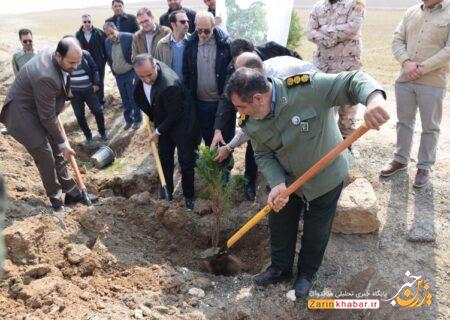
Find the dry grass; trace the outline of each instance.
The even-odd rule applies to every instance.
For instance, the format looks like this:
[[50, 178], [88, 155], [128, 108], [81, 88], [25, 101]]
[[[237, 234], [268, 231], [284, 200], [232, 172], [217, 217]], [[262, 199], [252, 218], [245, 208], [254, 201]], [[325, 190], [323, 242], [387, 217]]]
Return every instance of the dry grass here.
[[[397, 25], [400, 21], [403, 15], [404, 11], [381, 11], [373, 10], [367, 11], [362, 31], [363, 37], [363, 68], [379, 81], [384, 84], [392, 84], [396, 78], [399, 66], [396, 60], [394, 60], [391, 50], [391, 43], [392, 35]], [[299, 50], [303, 57], [308, 60], [312, 60], [313, 51], [315, 50], [315, 45], [308, 41], [304, 37]], [[302, 27], [306, 30], [306, 26], [309, 13], [309, 9], [299, 10]]]

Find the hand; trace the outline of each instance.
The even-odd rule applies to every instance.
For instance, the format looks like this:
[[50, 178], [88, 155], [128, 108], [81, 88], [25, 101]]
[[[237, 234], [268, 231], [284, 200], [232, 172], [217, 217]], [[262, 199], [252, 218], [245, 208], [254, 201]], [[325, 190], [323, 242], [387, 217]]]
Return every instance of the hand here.
[[73, 94], [71, 90], [69, 89], [68, 93], [67, 94], [68, 99], [69, 98], [73, 98]]
[[369, 97], [364, 115], [365, 122], [370, 129], [375, 129], [379, 130], [379, 126], [385, 123], [389, 119], [389, 115], [386, 110], [386, 101], [383, 95], [379, 92], [373, 92]]
[[272, 208], [275, 212], [279, 212], [288, 202], [290, 196], [282, 198], [280, 194], [286, 190], [286, 183], [282, 183], [272, 188], [268, 196], [268, 203]]
[[99, 91], [99, 86], [97, 85], [93, 85], [93, 88], [92, 86], [94, 93], [95, 93]]
[[227, 147], [228, 146], [223, 146], [219, 148], [218, 154], [215, 158], [214, 160], [219, 163], [223, 161], [229, 157], [230, 153], [230, 152]]
[[155, 132], [153, 132], [150, 138], [150, 140], [156, 143], [158, 143], [159, 139], [159, 135]]
[[215, 25], [217, 26], [221, 24], [222, 22], [222, 18], [218, 16], [216, 16], [215, 19]]
[[224, 140], [220, 129], [216, 129], [214, 135], [213, 139], [210, 146], [210, 149], [212, 149], [218, 145], [221, 144], [225, 144], [225, 142]]
[[69, 146], [67, 146], [67, 147], [61, 150], [62, 154], [63, 154], [64, 158], [68, 160], [71, 156], [75, 156], [76, 154], [74, 150]]
[[416, 62], [408, 60], [406, 60], [403, 64], [403, 70], [404, 74], [410, 82], [418, 79], [422, 74], [421, 70], [420, 72], [419, 64]]

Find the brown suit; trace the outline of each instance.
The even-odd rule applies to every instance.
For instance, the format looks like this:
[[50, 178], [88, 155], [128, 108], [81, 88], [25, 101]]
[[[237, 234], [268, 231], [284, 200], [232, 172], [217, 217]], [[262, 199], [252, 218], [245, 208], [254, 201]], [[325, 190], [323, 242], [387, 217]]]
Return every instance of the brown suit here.
[[62, 199], [62, 191], [75, 195], [79, 192], [74, 181], [68, 174], [64, 164], [64, 159], [58, 147], [65, 141], [56, 121], [58, 114], [63, 110], [67, 96], [62, 71], [53, 56], [53, 51], [45, 50], [37, 55], [24, 66], [19, 72], [7, 94], [3, 107], [0, 113], [0, 122], [4, 123], [11, 135], [26, 148], [33, 158], [37, 166], [47, 193], [53, 205], [61, 204]]
[[[144, 53], [149, 53], [147, 46], [147, 43], [145, 35], [147, 33], [142, 29], [135, 33], [133, 37], [132, 50], [132, 61], [136, 55]], [[171, 32], [169, 28], [155, 24], [156, 30], [152, 42], [152, 46], [150, 54], [154, 56], [156, 52], [156, 47], [159, 41]]]

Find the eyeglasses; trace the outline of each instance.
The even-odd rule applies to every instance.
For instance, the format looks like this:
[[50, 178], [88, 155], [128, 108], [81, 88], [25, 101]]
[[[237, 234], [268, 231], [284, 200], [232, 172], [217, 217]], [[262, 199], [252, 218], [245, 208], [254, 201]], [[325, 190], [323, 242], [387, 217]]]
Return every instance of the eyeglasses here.
[[23, 43], [25, 44], [29, 43], [27, 44], [30, 44], [34, 41], [32, 40], [22, 40]]
[[83, 24], [89, 24], [92, 22], [89, 20], [85, 21], [83, 21]]
[[208, 35], [210, 34], [212, 30], [210, 29], [196, 29], [197, 33], [200, 34], [205, 33], [203, 34]]
[[185, 24], [189, 22], [189, 20], [179, 20], [177, 21], [184, 25]]
[[144, 20], [138, 23], [141, 25], [145, 24], [151, 21], [149, 19], [145, 19], [147, 20]]

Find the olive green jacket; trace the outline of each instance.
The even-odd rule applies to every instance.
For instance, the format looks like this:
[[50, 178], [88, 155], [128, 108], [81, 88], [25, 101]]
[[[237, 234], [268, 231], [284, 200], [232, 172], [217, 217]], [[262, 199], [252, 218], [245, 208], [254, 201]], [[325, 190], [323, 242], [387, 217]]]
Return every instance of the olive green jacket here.
[[[270, 79], [274, 87], [275, 93], [274, 109], [264, 120], [249, 119], [242, 124], [242, 128], [250, 137], [255, 153], [255, 158], [259, 168], [272, 188], [277, 185], [284, 182], [289, 184], [304, 173], [340, 142], [342, 138], [335, 119], [333, 106], [350, 104], [354, 105], [360, 103], [365, 105], [370, 94], [376, 90], [382, 90], [380, 85], [375, 80], [365, 73], [360, 71], [353, 71], [336, 74], [312, 73], [284, 79]], [[342, 153], [324, 169], [299, 189], [296, 193], [310, 201], [328, 192], [338, 186], [346, 177], [348, 173], [348, 156], [347, 150]]]

